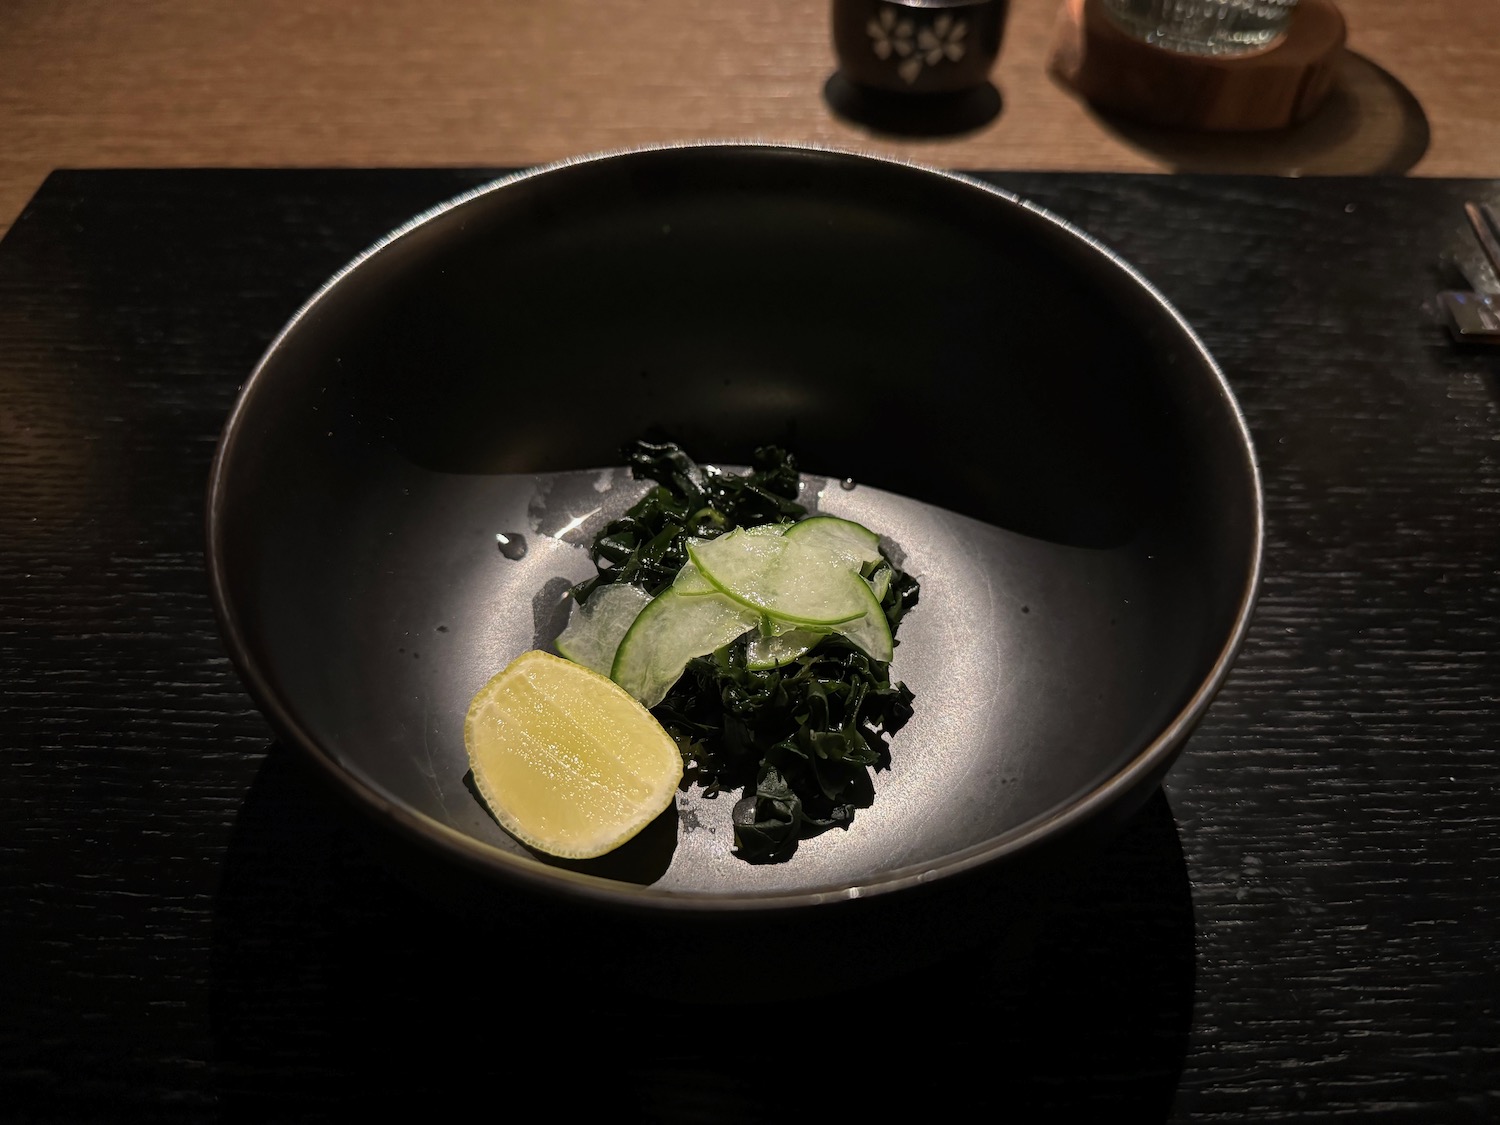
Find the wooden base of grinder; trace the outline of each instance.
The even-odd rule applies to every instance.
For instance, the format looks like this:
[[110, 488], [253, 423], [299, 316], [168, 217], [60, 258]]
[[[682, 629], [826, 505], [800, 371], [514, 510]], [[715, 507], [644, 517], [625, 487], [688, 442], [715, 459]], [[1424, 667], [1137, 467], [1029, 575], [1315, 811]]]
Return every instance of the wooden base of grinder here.
[[1347, 36], [1342, 12], [1329, 0], [1301, 0], [1293, 10], [1287, 32], [1266, 47], [1247, 53], [1217, 56], [1184, 54], [1148, 44], [1126, 33], [1103, 8], [1099, 0], [1067, 0], [1062, 8], [1050, 70], [1098, 109], [1152, 124], [1216, 131], [1255, 131], [1281, 128], [1298, 123], [1314, 113], [1332, 87]]

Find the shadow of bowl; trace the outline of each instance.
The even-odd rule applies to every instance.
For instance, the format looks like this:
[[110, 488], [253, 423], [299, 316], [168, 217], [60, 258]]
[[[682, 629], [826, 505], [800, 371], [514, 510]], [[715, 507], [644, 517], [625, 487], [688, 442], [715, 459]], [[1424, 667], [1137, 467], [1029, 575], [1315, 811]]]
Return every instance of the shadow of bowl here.
[[[1175, 818], [1159, 789], [1095, 858], [1026, 881], [991, 872], [971, 882], [961, 904], [965, 924], [924, 945], [892, 939], [890, 928], [922, 926], [915, 902], [897, 895], [856, 942], [827, 943], [794, 918], [758, 951], [644, 919], [576, 919], [551, 904], [526, 910], [512, 893], [489, 886], [462, 912], [432, 897], [366, 850], [357, 819], [345, 824], [306, 762], [274, 745], [236, 820], [214, 909], [212, 980], [215, 1085], [225, 1122], [342, 1117], [363, 1108], [428, 1107], [460, 1085], [501, 1090], [519, 1074], [542, 1073], [575, 1051], [587, 1070], [566, 1092], [571, 1117], [606, 1114], [615, 1122], [763, 1121], [792, 1104], [814, 1105], [834, 1096], [849, 1119], [885, 1120], [893, 1090], [944, 1105], [980, 1098], [1022, 1121], [1074, 1110], [1085, 1120], [1165, 1121], [1181, 1074], [1192, 1016], [1195, 934], [1190, 880]], [[839, 1065], [788, 1065], [819, 1041], [835, 1044]]]

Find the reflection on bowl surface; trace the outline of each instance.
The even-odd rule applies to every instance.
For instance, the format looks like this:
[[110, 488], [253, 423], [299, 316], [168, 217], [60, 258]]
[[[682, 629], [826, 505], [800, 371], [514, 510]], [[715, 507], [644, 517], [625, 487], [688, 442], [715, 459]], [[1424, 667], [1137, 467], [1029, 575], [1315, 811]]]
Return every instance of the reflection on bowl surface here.
[[[293, 322], [258, 367], [226, 429], [211, 488], [210, 569], [228, 644], [245, 679], [278, 729], [380, 820], [491, 877], [584, 900], [702, 909], [782, 906], [881, 893], [1018, 854], [1129, 813], [1152, 790], [1227, 669], [1249, 615], [1260, 557], [1260, 491], [1248, 438], [1226, 383], [1187, 327], [1133, 271], [1057, 218], [959, 177], [851, 154], [778, 147], [705, 144], [574, 161], [487, 187], [412, 224], [338, 277]], [[671, 436], [704, 461], [743, 466], [757, 445], [778, 442], [799, 455], [808, 503], [881, 529], [923, 583], [922, 601], [904, 623], [892, 672], [916, 693], [916, 716], [893, 742], [893, 766], [852, 828], [811, 839], [788, 864], [752, 867], [730, 855], [729, 802], [680, 793], [676, 820], [596, 867], [550, 865], [503, 834], [466, 787], [462, 719], [470, 695], [512, 656], [556, 637], [567, 585], [593, 573], [585, 544], [642, 489], [619, 468], [621, 446], [639, 436]]]

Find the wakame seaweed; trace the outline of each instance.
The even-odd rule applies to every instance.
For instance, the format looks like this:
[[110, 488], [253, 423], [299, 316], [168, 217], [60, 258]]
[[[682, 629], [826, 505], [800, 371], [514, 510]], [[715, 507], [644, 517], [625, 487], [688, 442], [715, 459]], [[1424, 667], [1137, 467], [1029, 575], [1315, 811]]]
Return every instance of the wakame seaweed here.
[[[728, 790], [742, 794], [732, 813], [737, 856], [756, 863], [789, 859], [800, 840], [834, 827], [846, 827], [873, 799], [872, 771], [890, 767], [889, 738], [912, 716], [912, 692], [889, 679], [889, 668], [834, 632], [803, 655], [778, 668], [748, 669], [744, 638], [688, 664], [681, 678], [652, 712], [677, 741], [709, 797]], [[794, 456], [775, 445], [756, 449], [749, 474], [734, 474], [695, 464], [676, 444], [638, 442], [627, 448], [626, 459], [636, 477], [656, 481], [656, 487], [597, 536], [592, 549], [598, 575], [573, 590], [581, 603], [601, 584], [631, 582], [655, 596], [668, 587], [687, 560], [687, 539], [719, 536], [740, 527], [795, 521], [807, 513], [798, 500], [800, 476]], [[893, 632], [919, 596], [918, 582], [895, 566], [881, 605]]]

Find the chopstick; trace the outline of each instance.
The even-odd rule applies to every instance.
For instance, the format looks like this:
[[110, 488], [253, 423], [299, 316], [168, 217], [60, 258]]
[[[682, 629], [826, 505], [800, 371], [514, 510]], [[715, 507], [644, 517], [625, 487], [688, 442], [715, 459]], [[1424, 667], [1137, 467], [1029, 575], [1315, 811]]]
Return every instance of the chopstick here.
[[[1439, 302], [1446, 313], [1450, 333], [1457, 342], [1466, 343], [1500, 344], [1500, 296], [1482, 291], [1449, 291], [1438, 293]], [[1464, 204], [1464, 210], [1474, 234], [1498, 284], [1500, 284], [1500, 222], [1493, 207], [1489, 203], [1469, 201]]]
[[1476, 237], [1497, 279], [1500, 280], [1500, 223], [1493, 208], [1487, 203], [1471, 202], [1465, 202], [1464, 209]]

